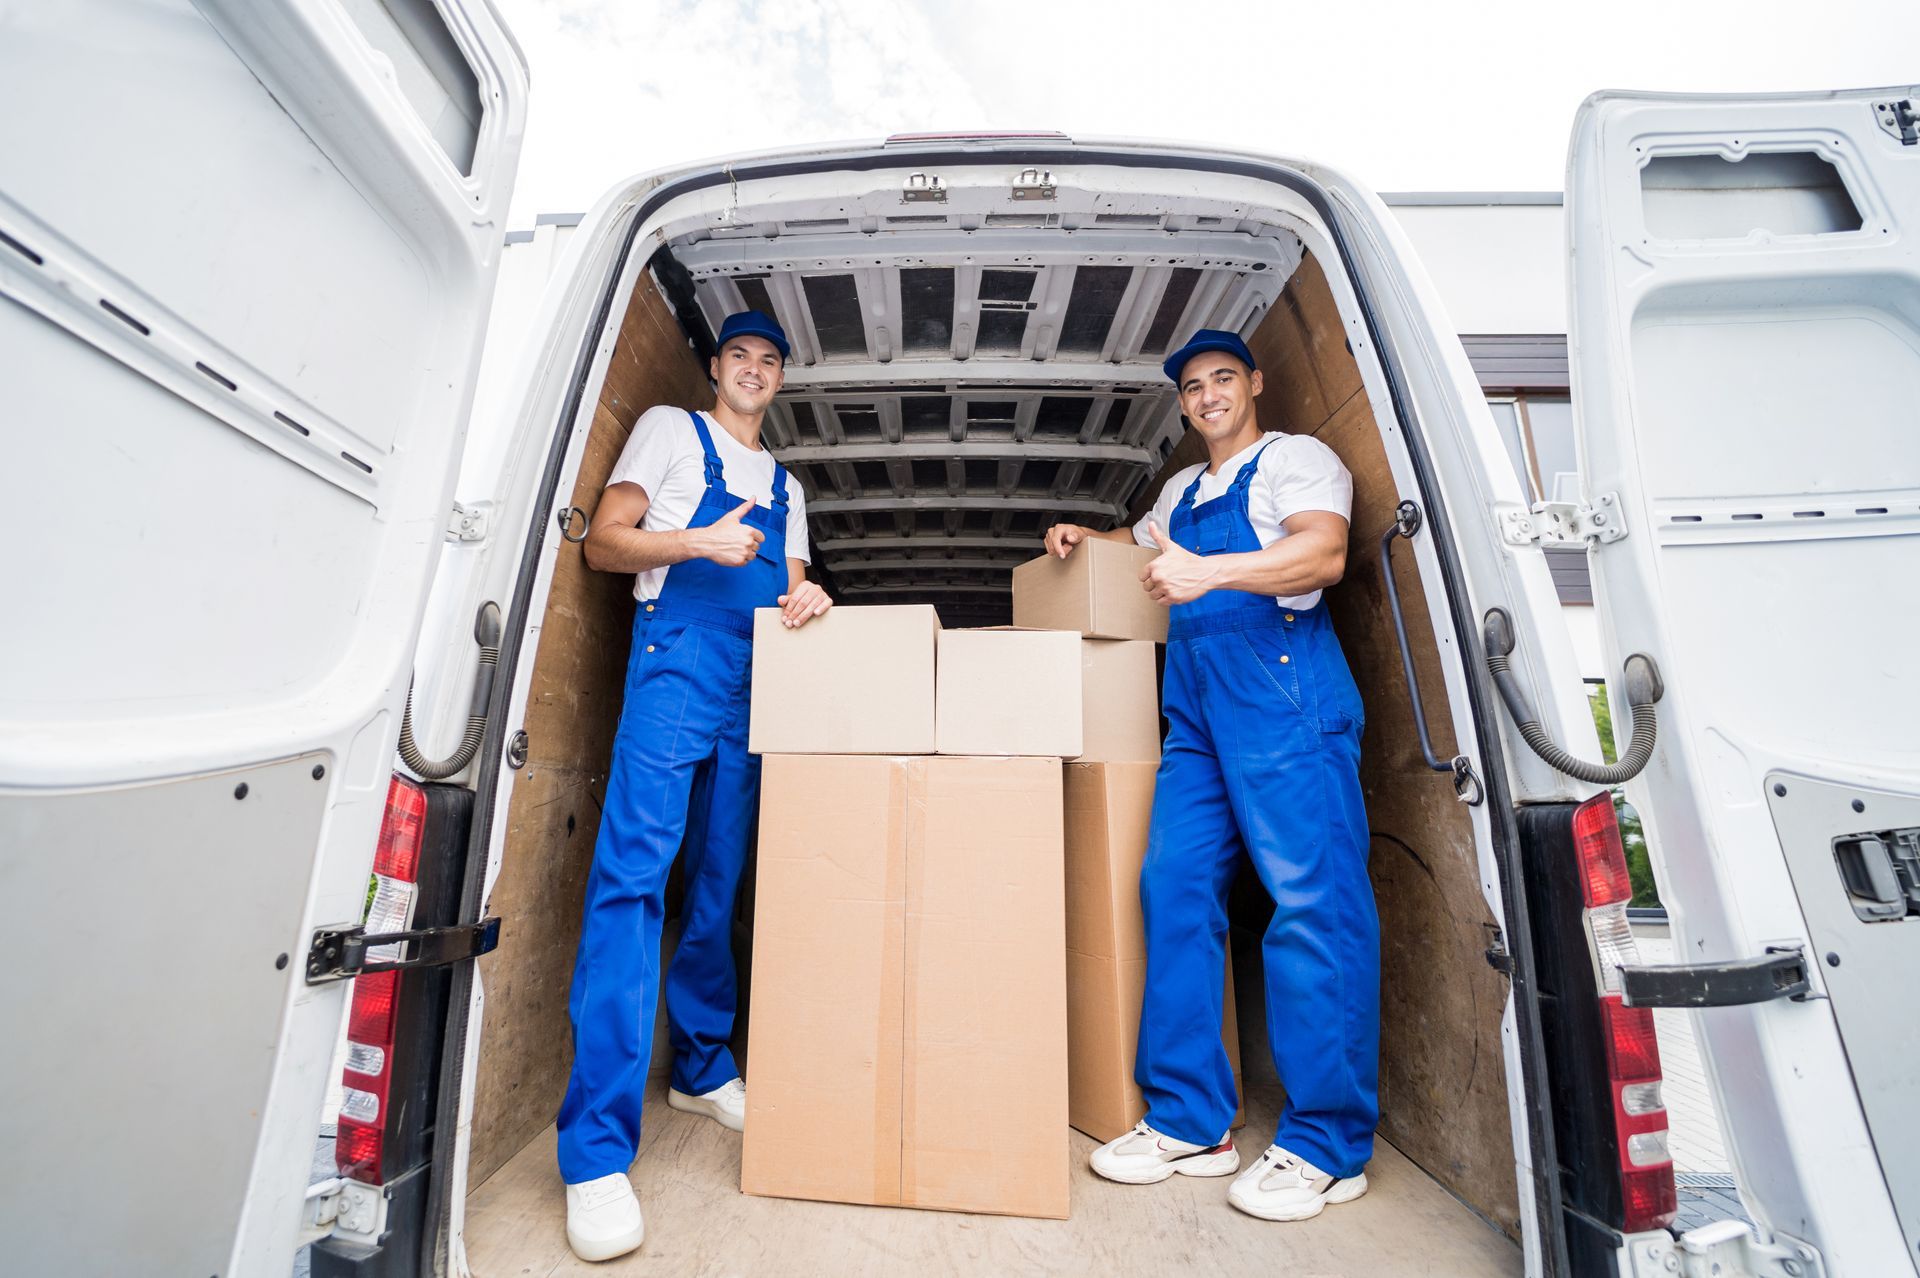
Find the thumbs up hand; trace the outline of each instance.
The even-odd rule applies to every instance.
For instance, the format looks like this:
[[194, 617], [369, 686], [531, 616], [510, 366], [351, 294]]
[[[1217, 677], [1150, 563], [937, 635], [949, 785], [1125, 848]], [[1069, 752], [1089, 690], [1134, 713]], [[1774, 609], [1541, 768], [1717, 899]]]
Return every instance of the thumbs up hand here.
[[699, 556], [728, 567], [745, 566], [753, 561], [764, 538], [759, 530], [743, 522], [744, 516], [754, 508], [755, 502], [751, 498], [710, 525], [694, 531], [697, 535], [695, 545]]
[[1142, 570], [1141, 579], [1148, 594], [1158, 602], [1169, 606], [1190, 602], [1214, 588], [1214, 568], [1207, 558], [1189, 552], [1160, 531], [1155, 522], [1149, 519], [1148, 528], [1155, 542], [1163, 551]]

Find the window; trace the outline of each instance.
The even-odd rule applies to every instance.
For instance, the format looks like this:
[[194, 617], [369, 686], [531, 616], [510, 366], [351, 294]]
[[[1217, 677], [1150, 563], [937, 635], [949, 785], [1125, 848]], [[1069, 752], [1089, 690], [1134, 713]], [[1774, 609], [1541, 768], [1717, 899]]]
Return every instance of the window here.
[[1526, 393], [1507, 396], [1490, 396], [1488, 402], [1529, 504], [1548, 501], [1578, 502], [1580, 487], [1569, 397], [1563, 394]]
[[433, 0], [344, 0], [343, 7], [370, 46], [389, 61], [395, 83], [460, 174], [470, 176], [483, 112], [478, 80]]

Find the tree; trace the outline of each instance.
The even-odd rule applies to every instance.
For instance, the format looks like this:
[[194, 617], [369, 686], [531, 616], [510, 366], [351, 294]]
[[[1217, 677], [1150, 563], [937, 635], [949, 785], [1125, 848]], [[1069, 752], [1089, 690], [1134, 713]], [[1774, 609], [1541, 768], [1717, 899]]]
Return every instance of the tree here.
[[[1636, 907], [1657, 907], [1661, 904], [1653, 878], [1648, 850], [1640, 816], [1625, 798], [1622, 787], [1614, 787], [1612, 793], [1633, 892], [1630, 904]], [[1611, 763], [1617, 759], [1610, 706], [1605, 684], [1589, 684], [1589, 698], [1595, 725], [1606, 760]]]

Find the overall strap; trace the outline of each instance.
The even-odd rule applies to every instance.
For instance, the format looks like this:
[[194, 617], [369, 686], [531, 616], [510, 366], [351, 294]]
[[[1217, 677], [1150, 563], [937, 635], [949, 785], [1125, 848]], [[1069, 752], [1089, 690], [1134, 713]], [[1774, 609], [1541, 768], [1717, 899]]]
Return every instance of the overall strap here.
[[772, 487], [772, 509], [783, 512], [788, 508], [787, 473], [784, 467], [776, 460], [774, 464], [774, 473]]
[[725, 492], [724, 471], [710, 433], [700, 413], [688, 410], [704, 453], [706, 486], [710, 489]]
[[1265, 452], [1277, 441], [1270, 440], [1263, 444], [1253, 459], [1243, 466], [1237, 475], [1231, 488], [1233, 492], [1244, 497], [1257, 473], [1260, 464]]
[[1206, 471], [1203, 463], [1185, 490], [1175, 509], [1178, 510], [1183, 508], [1190, 509], [1195, 505], [1198, 489]]

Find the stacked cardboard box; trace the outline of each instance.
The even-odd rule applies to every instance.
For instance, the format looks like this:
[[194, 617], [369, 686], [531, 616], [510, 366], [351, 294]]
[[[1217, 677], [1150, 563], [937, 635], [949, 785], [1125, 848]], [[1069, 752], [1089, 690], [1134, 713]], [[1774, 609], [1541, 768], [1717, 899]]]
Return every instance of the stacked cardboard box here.
[[1068, 1209], [1064, 860], [1062, 760], [1083, 749], [1082, 646], [1077, 634], [1023, 630], [942, 631], [931, 607], [837, 608], [798, 631], [787, 631], [771, 609], [758, 617], [749, 747], [764, 755], [750, 1042], [752, 1065], [741, 1187], [753, 1194], [1062, 1218]]

